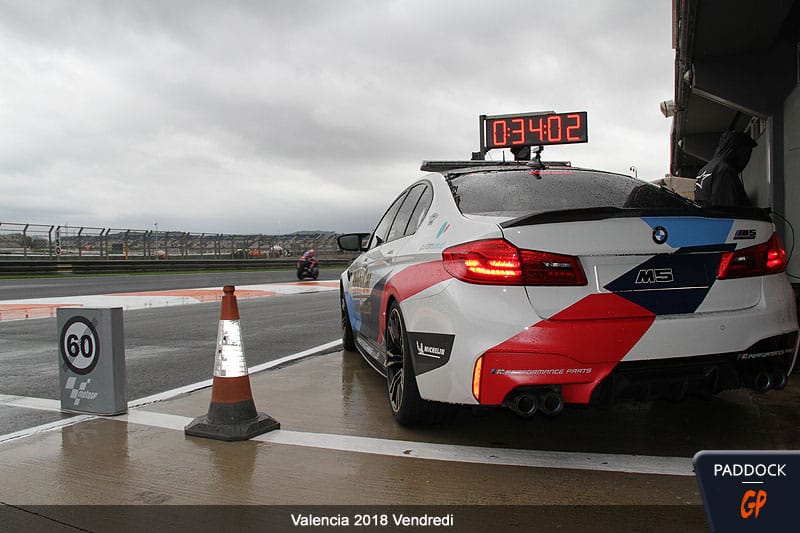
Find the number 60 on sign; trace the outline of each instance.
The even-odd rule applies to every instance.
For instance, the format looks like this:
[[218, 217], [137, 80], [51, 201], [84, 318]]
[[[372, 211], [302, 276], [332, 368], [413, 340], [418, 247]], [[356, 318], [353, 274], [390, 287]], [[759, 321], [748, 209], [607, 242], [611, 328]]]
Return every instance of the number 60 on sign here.
[[77, 316], [68, 320], [61, 331], [59, 344], [61, 357], [70, 370], [81, 375], [88, 374], [95, 366], [98, 359], [99, 343], [97, 331], [93, 323], [84, 317]]

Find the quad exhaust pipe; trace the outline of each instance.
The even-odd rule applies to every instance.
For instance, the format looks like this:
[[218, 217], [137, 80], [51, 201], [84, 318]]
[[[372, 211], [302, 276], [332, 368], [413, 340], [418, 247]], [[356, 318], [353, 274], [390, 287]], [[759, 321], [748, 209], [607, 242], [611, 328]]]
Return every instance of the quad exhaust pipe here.
[[548, 392], [540, 395], [540, 411], [547, 416], [555, 416], [561, 413], [565, 405], [562, 395], [558, 392]]
[[512, 395], [506, 403], [509, 408], [513, 413], [522, 418], [530, 418], [536, 413], [538, 405], [538, 400], [536, 395], [526, 392], [520, 392]]
[[765, 392], [772, 389], [778, 390], [782, 389], [786, 386], [788, 379], [786, 373], [781, 371], [772, 371], [760, 370], [762, 371], [742, 375], [742, 383], [746, 386], [758, 392]]
[[523, 390], [511, 394], [505, 404], [513, 413], [522, 418], [529, 418], [535, 415], [538, 410], [547, 416], [556, 416], [563, 410], [565, 403], [562, 396], [559, 392], [549, 390], [540, 392], [529, 390]]
[[[533, 417], [538, 411], [549, 417], [556, 416], [562, 412], [565, 406], [565, 402], [560, 391], [549, 388], [522, 388], [509, 394], [503, 405], [511, 410], [516, 415], [525, 419]], [[780, 390], [786, 387], [788, 380], [786, 372], [774, 369], [772, 370], [762, 370], [740, 374], [741, 384], [749, 388], [762, 393], [771, 390]], [[689, 388], [685, 381], [671, 390], [668, 396], [676, 400], [682, 399], [687, 393]]]
[[776, 371], [772, 373], [771, 372], [772, 388], [776, 390], [780, 390], [784, 388], [787, 384], [788, 380], [787, 374], [780, 371]]

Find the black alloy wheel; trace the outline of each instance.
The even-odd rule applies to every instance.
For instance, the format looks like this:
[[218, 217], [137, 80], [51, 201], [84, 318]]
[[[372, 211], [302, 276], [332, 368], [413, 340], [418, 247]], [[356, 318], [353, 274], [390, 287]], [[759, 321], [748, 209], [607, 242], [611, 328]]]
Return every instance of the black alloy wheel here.
[[394, 301], [389, 310], [386, 327], [385, 338], [387, 355], [386, 372], [389, 401], [393, 416], [402, 425], [414, 425], [426, 418], [429, 403], [420, 397], [413, 368], [407, 340], [405, 325], [399, 305]]

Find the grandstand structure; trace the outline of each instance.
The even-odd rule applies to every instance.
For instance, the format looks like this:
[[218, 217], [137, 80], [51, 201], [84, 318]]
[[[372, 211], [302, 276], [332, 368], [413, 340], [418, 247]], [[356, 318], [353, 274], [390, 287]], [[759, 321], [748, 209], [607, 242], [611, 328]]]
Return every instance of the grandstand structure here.
[[308, 249], [313, 249], [321, 256], [336, 257], [342, 254], [336, 240], [336, 233], [328, 231], [301, 231], [283, 235], [206, 233], [89, 227], [85, 226], [49, 225], [0, 222], [0, 258], [19, 258], [34, 259], [38, 257], [50, 259], [63, 257], [101, 259], [210, 259], [287, 258], [299, 256]]

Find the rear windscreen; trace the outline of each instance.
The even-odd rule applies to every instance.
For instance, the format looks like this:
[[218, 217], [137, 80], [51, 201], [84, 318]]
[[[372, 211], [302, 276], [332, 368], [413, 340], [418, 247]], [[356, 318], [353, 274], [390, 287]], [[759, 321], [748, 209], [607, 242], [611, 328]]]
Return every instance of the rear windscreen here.
[[655, 185], [622, 175], [572, 169], [498, 171], [474, 173], [453, 178], [450, 183], [457, 204], [463, 214], [516, 217], [551, 211], [605, 207], [640, 209], [674, 209], [687, 208], [688, 202], [676, 195]]

